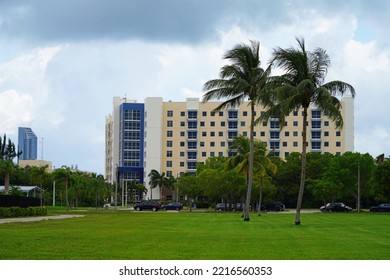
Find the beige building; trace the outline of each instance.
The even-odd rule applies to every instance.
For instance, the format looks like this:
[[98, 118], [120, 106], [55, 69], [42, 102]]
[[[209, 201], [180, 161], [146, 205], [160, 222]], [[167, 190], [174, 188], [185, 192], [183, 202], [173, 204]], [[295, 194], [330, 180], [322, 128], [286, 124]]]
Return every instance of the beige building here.
[[[148, 189], [148, 179], [147, 175], [153, 169], [163, 172], [168, 176], [179, 176], [187, 172], [196, 172], [196, 162], [204, 162], [208, 157], [230, 156], [232, 152], [228, 147], [235, 137], [241, 135], [249, 137], [250, 123], [250, 108], [246, 102], [238, 107], [215, 113], [213, 111], [221, 102], [211, 102], [203, 103], [197, 98], [189, 98], [184, 102], [166, 102], [161, 98], [145, 98], [143, 113], [144, 117], [142, 130], [143, 144], [142, 156], [143, 166], [143, 181]], [[308, 118], [308, 152], [314, 152], [338, 154], [354, 150], [354, 103], [353, 98], [347, 96], [342, 99], [342, 113], [344, 121], [344, 126], [342, 130], [336, 129], [334, 124], [323, 112], [311, 106]], [[267, 122], [261, 123], [255, 127], [255, 137], [267, 143], [267, 147], [283, 159], [291, 152], [301, 152], [302, 112], [298, 111], [293, 113], [286, 118], [285, 126], [281, 130], [278, 119], [271, 119]], [[110, 150], [114, 143], [119, 141], [109, 137], [110, 132], [106, 132], [106, 151]], [[260, 116], [265, 109], [257, 105], [256, 110], [256, 117]], [[159, 197], [159, 192], [157, 188], [152, 193], [153, 198]], [[113, 161], [106, 156], [106, 163]], [[111, 117], [111, 124], [105, 124], [109, 127], [113, 126]], [[119, 156], [121, 153], [121, 144], [119, 144]], [[106, 178], [110, 178], [110, 175], [106, 174]], [[150, 197], [150, 190], [147, 196]]]

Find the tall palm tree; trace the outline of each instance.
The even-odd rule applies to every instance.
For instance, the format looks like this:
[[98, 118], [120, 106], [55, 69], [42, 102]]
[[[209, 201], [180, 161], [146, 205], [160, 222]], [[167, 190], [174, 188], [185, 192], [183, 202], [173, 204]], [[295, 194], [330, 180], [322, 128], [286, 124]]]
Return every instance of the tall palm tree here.
[[228, 99], [213, 110], [220, 111], [230, 107], [234, 108], [238, 106], [246, 100], [249, 100], [250, 108], [250, 152], [246, 202], [244, 212], [244, 221], [249, 221], [249, 206], [251, 197], [253, 170], [253, 148], [254, 122], [255, 118], [254, 109], [255, 105], [258, 101], [259, 95], [261, 95], [264, 87], [267, 83], [270, 72], [270, 66], [265, 71], [259, 66], [261, 65], [259, 54], [260, 44], [256, 41], [252, 41], [250, 46], [243, 44], [239, 44], [225, 54], [223, 58], [231, 62], [230, 64], [223, 66], [220, 71], [220, 78], [207, 81], [204, 85], [203, 90], [207, 92], [203, 95], [203, 103], [215, 99]]
[[279, 117], [280, 124], [283, 128], [284, 122], [284, 118], [294, 111], [302, 110], [302, 119], [303, 123], [302, 136], [302, 144], [301, 175], [299, 192], [298, 196], [295, 223], [297, 225], [301, 224], [300, 215], [301, 207], [306, 175], [306, 157], [308, 108], [312, 104], [327, 114], [331, 120], [335, 122], [336, 126], [341, 128], [343, 124], [342, 116], [340, 111], [341, 105], [340, 101], [336, 96], [342, 96], [349, 91], [354, 98], [356, 90], [349, 84], [338, 80], [325, 83], [325, 79], [330, 63], [329, 57], [325, 50], [318, 48], [311, 52], [306, 50], [305, 43], [303, 39], [296, 38], [298, 44], [298, 48], [291, 47], [286, 49], [278, 48], [274, 50], [271, 64], [284, 70], [284, 74], [278, 77], [275, 77], [274, 81], [277, 86], [273, 98], [267, 105], [270, 109], [260, 118], [264, 120], [273, 117]]
[[163, 172], [160, 174], [157, 170], [153, 169], [152, 169], [148, 176], [150, 178], [149, 180], [149, 184], [151, 187], [151, 189], [153, 189], [157, 187], [159, 187], [160, 191], [160, 200], [162, 197], [162, 189], [165, 185], [165, 187], [169, 187], [170, 183], [169, 178], [165, 176], [165, 172]]
[[[246, 137], [240, 135], [231, 143], [230, 149], [236, 150], [237, 154], [233, 157], [229, 158], [227, 162], [227, 168], [234, 168], [236, 172], [242, 174], [248, 178], [249, 174], [250, 145], [250, 140]], [[259, 205], [260, 208], [261, 204], [261, 199], [263, 178], [266, 176], [267, 172], [271, 172], [272, 173], [276, 172], [276, 165], [272, 162], [271, 158], [267, 154], [267, 149], [265, 144], [261, 141], [257, 139], [254, 139], [254, 148], [253, 153], [254, 157], [254, 167], [255, 173], [260, 176], [260, 184]]]

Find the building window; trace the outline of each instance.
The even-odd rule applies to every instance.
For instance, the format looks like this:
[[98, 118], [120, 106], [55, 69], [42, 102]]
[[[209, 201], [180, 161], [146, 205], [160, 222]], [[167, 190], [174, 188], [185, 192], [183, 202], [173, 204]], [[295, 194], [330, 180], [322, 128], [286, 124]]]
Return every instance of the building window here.
[[190, 149], [197, 149], [197, 142], [195, 141], [189, 141], [187, 144], [187, 148]]
[[202, 152], [202, 157], [206, 157], [207, 155], [207, 153], [206, 152]]
[[185, 147], [185, 142], [183, 141], [181, 141], [180, 144], [181, 147]]
[[188, 121], [188, 129], [197, 129], [197, 121]]
[[219, 133], [219, 137], [223, 137], [223, 132], [221, 130]]
[[271, 131], [270, 134], [270, 139], [279, 139], [280, 138], [280, 134], [279, 131]]
[[237, 119], [238, 117], [238, 111], [228, 111], [228, 118], [231, 119]]
[[329, 126], [329, 121], [325, 121], [324, 124], [324, 126]]
[[247, 126], [246, 125], [245, 121], [241, 121], [241, 124], [239, 124], [243, 127]]
[[260, 134], [261, 137], [265, 137], [266, 135], [267, 134], [263, 131], [261, 131]]
[[173, 137], [173, 131], [168, 130], [167, 133], [167, 137]]
[[180, 124], [181, 127], [185, 127], [185, 122], [183, 121], [181, 121]]
[[196, 162], [187, 162], [187, 169], [190, 170], [196, 170]]
[[311, 118], [313, 119], [317, 119], [321, 118], [321, 111], [317, 110], [313, 110], [312, 112], [311, 110]]
[[203, 111], [202, 114], [203, 117], [206, 117], [207, 115], [207, 111]]
[[225, 143], [226, 144], [223, 140], [220, 144], [221, 147], [225, 147]]
[[298, 131], [294, 131], [293, 134], [294, 137], [298, 137]]
[[225, 122], [223, 121], [221, 121], [221, 127], [224, 127], [225, 126]]
[[188, 116], [188, 119], [197, 119], [198, 117], [197, 111], [189, 111], [187, 112]]
[[336, 142], [336, 147], [341, 147], [341, 142], [339, 141]]
[[270, 144], [270, 149], [273, 150], [273, 149], [278, 150], [280, 147], [280, 143], [279, 142], [271, 141]]
[[181, 131], [180, 134], [181, 137], [184, 137], [185, 136], [185, 132], [183, 131]]
[[215, 126], [215, 122], [213, 121], [211, 121], [210, 124], [211, 127], [214, 127]]
[[205, 126], [205, 122], [203, 121], [201, 121], [200, 124], [201, 127], [204, 127]]
[[321, 142], [311, 142], [312, 150], [320, 150], [321, 148]]
[[172, 110], [168, 110], [167, 113], [167, 117], [173, 117], [173, 111]]
[[205, 131], [202, 132], [202, 137], [207, 137], [207, 132]]
[[180, 157], [184, 157], [185, 155], [185, 153], [184, 152], [180, 152]]
[[185, 112], [183, 111], [181, 111], [180, 115], [181, 117], [185, 117]]
[[229, 121], [228, 124], [228, 129], [237, 129], [238, 127], [238, 122], [236, 121]]
[[287, 142], [283, 142], [283, 147], [287, 147]]
[[219, 152], [218, 155], [220, 157], [224, 156], [223, 155], [223, 152]]
[[270, 128], [273, 129], [279, 129], [279, 121], [270, 121]]
[[210, 142], [210, 147], [215, 147], [215, 142]]
[[298, 147], [298, 142], [294, 141], [293, 143], [293, 147]]
[[298, 111], [293, 111], [293, 116], [298, 116]]
[[341, 132], [340, 131], [336, 131], [336, 136], [340, 137], [341, 136]]
[[188, 139], [197, 139], [197, 131], [189, 131], [188, 134]]
[[187, 154], [187, 158], [192, 160], [196, 160], [197, 158], [197, 152], [188, 152]]
[[329, 147], [329, 142], [325, 141], [327, 142], [324, 142], [324, 147]]
[[243, 111], [243, 116], [247, 116], [247, 111]]
[[173, 127], [173, 121], [167, 121], [167, 127]]
[[222, 118], [223, 114], [223, 111], [220, 111], [219, 113], [219, 117], [220, 115]]
[[171, 141], [167, 141], [167, 147], [171, 147], [174, 145], [172, 143], [174, 142]]
[[321, 139], [321, 131], [312, 131], [311, 134], [311, 138], [314, 139]]
[[214, 157], [215, 156], [215, 152], [210, 152], [210, 157]]
[[243, 133], [244, 138], [245, 137], [247, 137], [247, 133], [248, 134], [245, 130]]
[[168, 156], [166, 157], [172, 157], [173, 153], [172, 151], [167, 151], [166, 155]]
[[289, 131], [285, 131], [285, 137], [289, 137]]
[[172, 161], [167, 161], [166, 163], [166, 167], [172, 167]]
[[329, 131], [324, 131], [324, 136], [327, 136], [325, 137], [329, 136]]
[[211, 133], [210, 131], [210, 136], [213, 137], [215, 136], [215, 132], [213, 130]]
[[289, 155], [289, 152], [285, 152], [285, 157], [286, 159]]
[[298, 121], [293, 121], [293, 126], [296, 126], [294, 127], [298, 126]]
[[212, 117], [215, 116], [215, 112], [211, 112], [211, 114], [210, 114]]
[[185, 166], [185, 162], [180, 162], [180, 167], [184, 167]]
[[204, 147], [204, 142], [202, 140], [200, 143], [200, 147]]
[[321, 127], [321, 121], [312, 121], [311, 124], [312, 128], [315, 129], [320, 129]]

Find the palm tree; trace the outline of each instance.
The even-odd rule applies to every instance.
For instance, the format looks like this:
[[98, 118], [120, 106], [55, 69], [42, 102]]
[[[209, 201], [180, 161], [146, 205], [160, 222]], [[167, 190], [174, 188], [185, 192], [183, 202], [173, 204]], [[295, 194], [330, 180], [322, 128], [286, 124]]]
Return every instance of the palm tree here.
[[343, 122], [340, 110], [341, 104], [336, 95], [343, 95], [349, 91], [354, 98], [356, 92], [351, 85], [341, 81], [333, 81], [324, 83], [330, 62], [329, 56], [324, 49], [317, 48], [312, 52], [306, 50], [305, 43], [303, 39], [296, 38], [298, 44], [298, 48], [291, 47], [286, 49], [278, 48], [274, 50], [271, 64], [281, 68], [285, 73], [278, 77], [273, 78], [277, 87], [274, 92], [273, 100], [266, 104], [269, 109], [261, 118], [263, 120], [273, 117], [278, 117], [282, 128], [284, 124], [284, 118], [294, 111], [302, 110], [302, 119], [303, 123], [302, 136], [301, 178], [297, 204], [295, 224], [297, 225], [301, 224], [300, 215], [303, 193], [305, 185], [306, 169], [307, 124], [308, 108], [312, 104], [327, 114], [331, 120], [335, 122], [336, 126], [342, 128]]
[[[233, 157], [229, 158], [227, 162], [227, 167], [235, 169], [237, 173], [242, 174], [248, 179], [249, 173], [250, 146], [250, 140], [246, 137], [240, 135], [231, 143], [230, 149], [236, 150], [237, 154]], [[261, 141], [257, 139], [254, 139], [254, 148], [253, 152], [254, 158], [254, 169], [256, 174], [259, 174], [260, 178], [259, 211], [261, 206], [262, 194], [262, 189], [263, 179], [267, 174], [267, 172], [276, 173], [276, 166], [271, 160], [269, 154], [268, 156], [266, 150], [266, 145]]]
[[150, 178], [149, 180], [149, 184], [151, 187], [152, 190], [158, 186], [160, 189], [160, 200], [162, 197], [162, 189], [164, 186], [168, 188], [170, 183], [168, 177], [165, 176], [165, 172], [163, 172], [160, 174], [157, 170], [153, 169], [152, 169], [148, 176]]
[[6, 134], [4, 134], [3, 139], [3, 141], [0, 137], [0, 173], [5, 176], [4, 177], [4, 193], [7, 194], [9, 193], [10, 181], [10, 176], [14, 170], [15, 166], [13, 162], [13, 159], [21, 155], [21, 152], [16, 152], [15, 145], [9, 138], [7, 142], [7, 139]]
[[67, 212], [69, 209], [69, 189], [70, 185], [74, 180], [70, 168], [65, 166], [62, 166], [62, 168], [54, 170], [54, 179], [56, 180], [63, 181], [65, 184], [65, 194], [66, 206]]
[[220, 71], [220, 78], [208, 81], [204, 85], [203, 90], [207, 92], [203, 95], [203, 103], [215, 99], [228, 99], [213, 110], [220, 111], [230, 107], [238, 107], [244, 100], [249, 100], [250, 108], [250, 152], [246, 202], [244, 212], [244, 221], [249, 221], [249, 206], [251, 197], [253, 170], [253, 148], [254, 122], [255, 118], [254, 109], [259, 97], [263, 92], [264, 87], [267, 83], [270, 72], [270, 66], [264, 71], [260, 66], [260, 61], [259, 52], [260, 46], [259, 42], [252, 41], [250, 46], [243, 44], [239, 44], [225, 54], [223, 58], [232, 63], [222, 67]]

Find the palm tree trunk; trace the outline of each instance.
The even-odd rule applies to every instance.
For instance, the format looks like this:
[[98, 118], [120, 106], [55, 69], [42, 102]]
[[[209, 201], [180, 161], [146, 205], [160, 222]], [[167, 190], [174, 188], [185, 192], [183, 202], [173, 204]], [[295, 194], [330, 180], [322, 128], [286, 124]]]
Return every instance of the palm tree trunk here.
[[306, 170], [306, 153], [307, 143], [306, 145], [307, 139], [307, 107], [303, 107], [303, 121], [302, 142], [302, 146], [301, 167], [301, 175], [299, 192], [297, 202], [296, 217], [295, 222], [296, 226], [301, 224], [300, 216], [302, 201], [305, 184]]
[[9, 194], [10, 184], [10, 176], [9, 172], [7, 172], [5, 173], [4, 184], [4, 191], [5, 195], [8, 195]]
[[259, 217], [261, 215], [261, 211], [262, 197], [262, 192], [263, 182], [263, 178], [261, 175], [260, 179], [259, 194], [259, 206], [258, 213]]
[[253, 169], [254, 161], [253, 157], [254, 143], [254, 135], [253, 137], [254, 131], [254, 104], [255, 103], [251, 102], [251, 113], [250, 134], [250, 145], [249, 166], [249, 170], [247, 184], [248, 184], [247, 189], [247, 193], [245, 206], [244, 215], [244, 221], [248, 221], [250, 220], [249, 213], [251, 198], [252, 185]]

